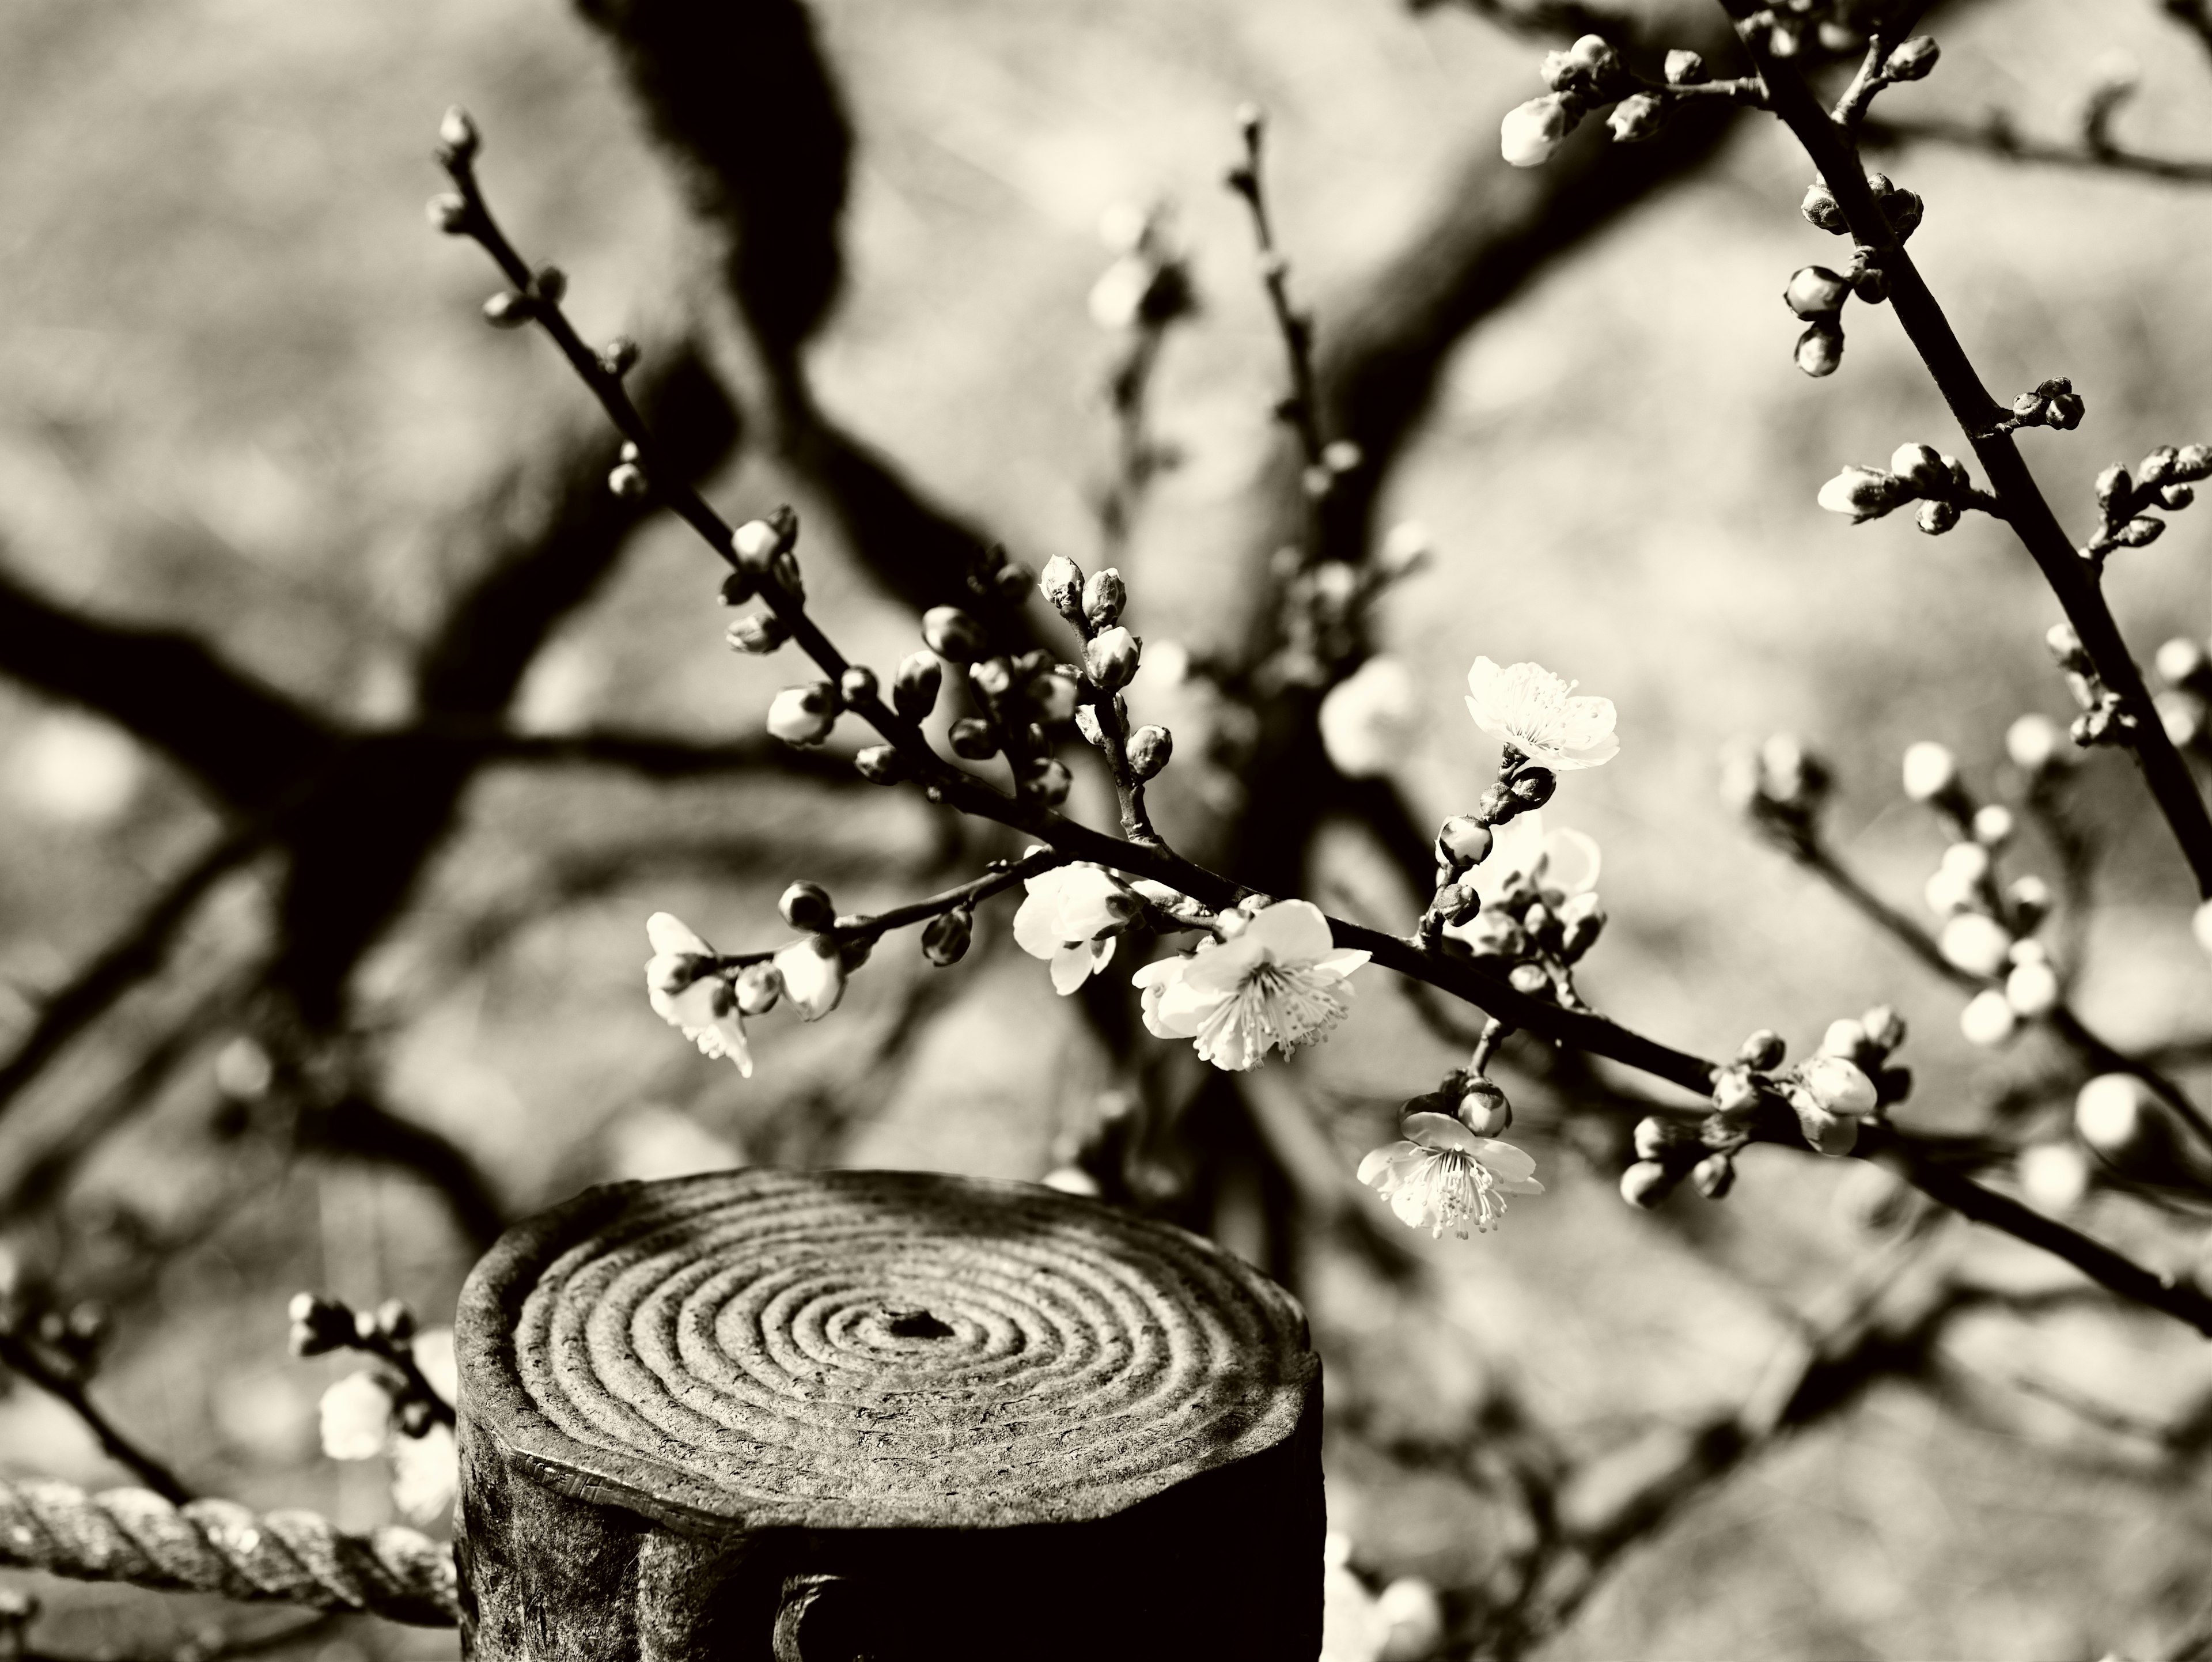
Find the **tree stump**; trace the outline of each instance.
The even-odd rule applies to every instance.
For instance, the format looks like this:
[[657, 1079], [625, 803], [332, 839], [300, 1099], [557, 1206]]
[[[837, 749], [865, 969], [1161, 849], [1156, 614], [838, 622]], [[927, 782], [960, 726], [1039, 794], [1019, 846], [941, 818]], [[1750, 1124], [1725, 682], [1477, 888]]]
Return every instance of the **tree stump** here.
[[925, 1174], [750, 1171], [594, 1190], [509, 1232], [471, 1275], [459, 1303], [459, 1543], [465, 1653], [483, 1662], [905, 1661], [908, 1659], [1290, 1659], [1310, 1662], [1320, 1648], [1322, 1513], [1319, 1368], [1296, 1302], [1255, 1271], [1191, 1234], [1044, 1189]]

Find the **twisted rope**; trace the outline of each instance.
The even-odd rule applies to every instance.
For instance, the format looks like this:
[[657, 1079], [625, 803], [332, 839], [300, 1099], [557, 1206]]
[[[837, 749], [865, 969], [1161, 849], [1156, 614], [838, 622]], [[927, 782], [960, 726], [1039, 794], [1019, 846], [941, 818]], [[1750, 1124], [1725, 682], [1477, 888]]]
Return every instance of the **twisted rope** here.
[[415, 1531], [391, 1526], [362, 1533], [343, 1531], [319, 1514], [294, 1509], [258, 1514], [236, 1502], [204, 1498], [178, 1507], [146, 1489], [120, 1488], [92, 1495], [59, 1481], [0, 1479], [0, 1563], [89, 1580], [118, 1581], [154, 1589], [210, 1592], [241, 1601], [282, 1601], [331, 1611], [361, 1612], [424, 1627], [453, 1627], [459, 1620], [457, 1578], [452, 1549]]

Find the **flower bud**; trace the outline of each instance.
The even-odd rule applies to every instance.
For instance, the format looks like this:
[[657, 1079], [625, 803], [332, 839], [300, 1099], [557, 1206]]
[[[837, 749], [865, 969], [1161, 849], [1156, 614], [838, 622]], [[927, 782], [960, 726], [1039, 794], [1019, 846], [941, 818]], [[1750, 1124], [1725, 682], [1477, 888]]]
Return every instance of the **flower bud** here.
[[1809, 186], [1801, 204], [1801, 216], [1814, 226], [1834, 234], [1844, 234], [1849, 228], [1837, 199], [1824, 183], [1817, 181]]
[[1725, 1198], [1733, 1187], [1735, 1172], [1732, 1158], [1725, 1153], [1715, 1153], [1706, 1156], [1692, 1168], [1691, 1180], [1705, 1199], [1717, 1201]]
[[1820, 1054], [1854, 1061], [1862, 1048], [1869, 1043], [1869, 1035], [1863, 1023], [1846, 1018], [1832, 1021], [1826, 1031], [1818, 1048]]
[[842, 673], [839, 684], [841, 696], [845, 703], [849, 706], [873, 698], [878, 692], [878, 679], [873, 671], [865, 666], [850, 665]]
[[1117, 624], [1127, 600], [1126, 586], [1117, 569], [1107, 568], [1091, 575], [1082, 587], [1083, 612], [1095, 629], [1108, 629]]
[[1489, 855], [1494, 838], [1490, 828], [1471, 816], [1455, 815], [1444, 821], [1435, 839], [1436, 855], [1440, 865], [1448, 864], [1457, 869], [1480, 863]]
[[1868, 1043], [1879, 1051], [1887, 1054], [1900, 1047], [1905, 1041], [1908, 1031], [1906, 1022], [1893, 1008], [1886, 1004], [1869, 1008], [1860, 1019]]
[[1438, 886], [1432, 898], [1431, 910], [1454, 924], [1462, 923], [1479, 913], [1481, 903], [1480, 894], [1471, 885], [1452, 882]]
[[1506, 113], [1500, 125], [1500, 150], [1504, 160], [1516, 167], [1533, 167], [1545, 163], [1554, 155], [1579, 119], [1579, 110], [1571, 110], [1565, 99], [1556, 93], [1528, 100]]
[[1072, 773], [1066, 765], [1056, 758], [1048, 758], [1035, 764], [1023, 782], [1025, 792], [1048, 807], [1057, 807], [1065, 802], [1072, 788]]
[[1902, 483], [1886, 472], [1850, 465], [1821, 486], [1817, 497], [1818, 505], [1827, 511], [1848, 514], [1855, 524], [1885, 514], [1910, 498]]
[[922, 634], [925, 643], [940, 657], [953, 663], [968, 664], [984, 655], [988, 648], [983, 631], [973, 618], [956, 606], [944, 606], [929, 608], [922, 617]]
[[784, 689], [773, 699], [766, 722], [771, 734], [795, 746], [806, 747], [820, 744], [830, 735], [841, 709], [836, 690], [824, 681]]
[[887, 743], [864, 746], [854, 757], [855, 769], [869, 782], [881, 785], [892, 785], [908, 776], [907, 764], [895, 746]]
[[726, 629], [726, 641], [732, 648], [750, 654], [763, 655], [773, 653], [787, 642], [790, 635], [789, 628], [773, 612], [747, 615], [733, 620]]
[[1960, 511], [1953, 504], [1946, 501], [1929, 500], [1922, 502], [1916, 514], [1916, 525], [1924, 534], [1941, 535], [1955, 527], [1961, 517]]
[[2061, 733], [2057, 724], [2048, 716], [2033, 711], [2018, 717], [2008, 728], [2005, 743], [2008, 757], [2014, 765], [2033, 776], [2049, 767], [2060, 754]]
[[513, 291], [503, 290], [491, 295], [483, 303], [481, 313], [486, 322], [495, 328], [508, 329], [520, 328], [531, 321], [534, 313], [532, 303], [524, 296]]
[[[1839, 366], [1844, 343], [1842, 331], [1831, 319], [1824, 318], [1814, 322], [1801, 334], [1794, 350], [1794, 360], [1802, 372], [1813, 378], [1823, 378], [1834, 373]], [[1821, 506], [1829, 506], [1824, 487]], [[1872, 517], [1864, 514], [1855, 517]]]
[[2076, 1131], [2091, 1148], [2113, 1157], [2131, 1152], [2151, 1133], [2154, 1123], [2149, 1089], [2138, 1079], [2128, 1074], [2109, 1073], [2093, 1077], [2081, 1087], [2075, 1101], [2074, 1120]]
[[1948, 919], [1938, 935], [1939, 950], [1946, 961], [1971, 974], [1989, 977], [1998, 974], [2006, 964], [2013, 940], [2007, 929], [1994, 919], [1978, 912], [1961, 911]]
[[1988, 849], [1978, 842], [1961, 842], [1949, 845], [1942, 857], [1940, 870], [1951, 883], [1964, 891], [1971, 892], [1983, 883], [1991, 870], [1991, 858]]
[[1701, 84], [1709, 79], [1709, 73], [1700, 54], [1685, 48], [1668, 51], [1664, 60], [1663, 74], [1668, 84], [1678, 86]]
[[[1924, 204], [1917, 194], [1907, 189], [1892, 186], [1887, 191], [1876, 191], [1877, 206], [1898, 241], [1902, 244], [1915, 231], [1924, 216]], [[1881, 178], [1878, 174], [1869, 176], [1870, 180]]]
[[1150, 780], [1166, 766], [1172, 754], [1172, 738], [1169, 729], [1162, 726], [1149, 724], [1139, 728], [1129, 738], [1127, 753], [1131, 770], [1139, 781]]
[[1951, 750], [1936, 741], [1921, 740], [1909, 746], [1904, 754], [1901, 771], [1903, 791], [1909, 800], [1929, 803], [1955, 790], [1958, 779], [1956, 760]]
[[1593, 33], [1579, 36], [1567, 50], [1566, 56], [1570, 63], [1594, 79], [1601, 82], [1620, 72], [1620, 62], [1617, 52], [1603, 37]]
[[1909, 39], [1888, 53], [1883, 73], [1887, 79], [1895, 82], [1909, 82], [1924, 78], [1935, 66], [1940, 55], [1940, 46], [1931, 36], [1919, 35]]
[[2051, 904], [2051, 895], [2049, 886], [2042, 879], [2033, 874], [2025, 874], [2011, 882], [2006, 892], [2007, 901], [2023, 928], [2033, 929], [2048, 916]]
[[838, 942], [830, 935], [815, 933], [778, 951], [773, 962], [782, 980], [783, 995], [804, 1020], [815, 1021], [830, 1013], [841, 1001], [848, 970]]
[[960, 960], [969, 948], [973, 929], [973, 910], [964, 904], [933, 918], [925, 927], [921, 938], [923, 953], [928, 962], [937, 967], [946, 967]]
[[2117, 533], [2116, 539], [2119, 545], [2132, 548], [2147, 546], [2159, 537], [2165, 528], [2165, 521], [2148, 516], [2138, 516], [2130, 521]]
[[1790, 278], [1783, 294], [1787, 307], [1800, 318], [1809, 320], [1836, 314], [1851, 290], [1850, 285], [1842, 276], [1824, 266], [1808, 265], [1797, 270]]
[[464, 161], [473, 157], [480, 147], [480, 135], [472, 119], [465, 109], [457, 105], [449, 107], [441, 119], [439, 128], [439, 142], [447, 155], [456, 161]]
[[2130, 492], [2131, 480], [2128, 471], [2124, 466], [2114, 464], [2105, 468], [2097, 475], [2094, 488], [2100, 507], [2110, 514], [2118, 503]]
[[2035, 1143], [2021, 1150], [2015, 1166], [2025, 1199], [2045, 1213], [2063, 1214], [2076, 1208], [2087, 1196], [2091, 1176], [2087, 1160], [2079, 1148], [2070, 1141]]
[[1056, 556], [1047, 563], [1040, 579], [1039, 587], [1050, 605], [1066, 620], [1073, 624], [1079, 614], [1084, 575], [1078, 563], [1064, 556]]
[[2015, 820], [2011, 810], [2000, 804], [1992, 803], [1983, 806], [1976, 811], [1972, 822], [1972, 831], [1976, 842], [1984, 847], [1992, 849], [2001, 849], [2010, 841], [2015, 829]]
[[1759, 1106], [1762, 1093], [1746, 1067], [1738, 1066], [1718, 1070], [1711, 1098], [1716, 1111], [1725, 1117], [1737, 1117], [1751, 1113]]
[[1665, 123], [1667, 107], [1663, 98], [1649, 93], [1636, 93], [1620, 101], [1607, 120], [1613, 141], [1620, 143], [1640, 143], [1657, 136]]
[[962, 717], [952, 723], [948, 734], [950, 745], [957, 756], [969, 761], [987, 761], [998, 753], [998, 742], [989, 723], [978, 717]]
[[1832, 1113], [1801, 1099], [1794, 1103], [1802, 1136], [1809, 1147], [1828, 1157], [1841, 1157], [1849, 1154], [1857, 1141], [1858, 1119]]
[[1851, 1059], [1837, 1054], [1823, 1053], [1808, 1058], [1796, 1068], [1794, 1096], [1802, 1097], [1826, 1113], [1850, 1117], [1871, 1114], [1877, 1105], [1878, 1095], [1871, 1079]]
[[1621, 1196], [1629, 1204], [1645, 1209], [1654, 1208], [1664, 1201], [1675, 1185], [1665, 1166], [1656, 1160], [1640, 1160], [1629, 1166], [1623, 1173], [1620, 1185]]
[[920, 721], [933, 711], [941, 689], [942, 673], [941, 661], [929, 650], [917, 650], [902, 659], [895, 672], [892, 702], [897, 715], [910, 721]]
[[1097, 748], [1103, 749], [1105, 743], [1104, 733], [1100, 725], [1096, 710], [1091, 705], [1082, 704], [1077, 708], [1073, 720], [1079, 733], [1087, 743]]
[[1656, 1160], [1677, 1141], [1673, 1126], [1669, 1122], [1657, 1116], [1647, 1116], [1638, 1121], [1634, 1129], [1632, 1141], [1636, 1156], [1642, 1160]]
[[2061, 622], [2052, 625], [2046, 630], [2045, 643], [2054, 661], [2063, 669], [2085, 674], [2094, 669], [2077, 633], [2069, 623]]
[[1992, 988], [1977, 994], [1962, 1009], [1959, 1023], [1961, 1033], [1969, 1043], [1984, 1047], [1994, 1047], [2010, 1037], [2017, 1024], [2017, 1017], [2002, 992]]
[[766, 521], [757, 519], [742, 523], [732, 534], [732, 545], [740, 569], [753, 575], [757, 578], [769, 575], [782, 541], [775, 527]]
[[1479, 1076], [1468, 1080], [1456, 1105], [1456, 1115], [1461, 1123], [1480, 1137], [1501, 1136], [1512, 1124], [1511, 1107], [1503, 1090], [1491, 1080]]
[[1108, 691], [1116, 691], [1132, 681], [1140, 661], [1141, 641], [1124, 627], [1106, 628], [1085, 644], [1085, 665], [1092, 682]]
[[969, 677], [972, 688], [984, 700], [994, 703], [1006, 697], [1012, 689], [1015, 676], [1011, 661], [1003, 654], [975, 661], [969, 666]]
[[1736, 1060], [1747, 1067], [1761, 1071], [1771, 1069], [1781, 1062], [1786, 1053], [1785, 1043], [1779, 1034], [1771, 1029], [1760, 1029], [1750, 1035], [1739, 1048]]
[[1515, 965], [1508, 976], [1509, 984], [1516, 990], [1528, 996], [1539, 997], [1548, 995], [1553, 989], [1548, 975], [1540, 965], [1524, 962]]
[[2059, 1002], [2061, 989], [2057, 976], [2047, 961], [2034, 959], [2015, 965], [2008, 974], [2004, 988], [2005, 999], [2015, 1014], [2023, 1020], [2034, 1020], [2050, 1013]]
[[617, 379], [625, 376], [640, 362], [641, 348], [635, 340], [627, 336], [615, 336], [597, 354], [599, 364], [605, 373]]
[[1559, 917], [1562, 928], [1559, 953], [1571, 963], [1579, 959], [1595, 946], [1607, 919], [1594, 892], [1569, 897], [1559, 910]]
[[1549, 769], [1524, 765], [1514, 776], [1510, 787], [1512, 794], [1522, 807], [1533, 809], [1541, 807], [1551, 799], [1556, 789], [1557, 777]]
[[835, 909], [830, 894], [823, 887], [810, 881], [799, 880], [790, 883], [779, 899], [779, 910], [785, 922], [793, 928], [811, 932], [827, 929], [835, 921]]
[[447, 234], [458, 234], [466, 231], [470, 222], [470, 212], [466, 200], [458, 193], [446, 192], [432, 197], [426, 205], [426, 216], [434, 228]]
[[735, 973], [732, 984], [736, 1008], [745, 1016], [761, 1016], [769, 1012], [781, 999], [783, 989], [781, 975], [773, 962], [757, 962], [745, 965]]

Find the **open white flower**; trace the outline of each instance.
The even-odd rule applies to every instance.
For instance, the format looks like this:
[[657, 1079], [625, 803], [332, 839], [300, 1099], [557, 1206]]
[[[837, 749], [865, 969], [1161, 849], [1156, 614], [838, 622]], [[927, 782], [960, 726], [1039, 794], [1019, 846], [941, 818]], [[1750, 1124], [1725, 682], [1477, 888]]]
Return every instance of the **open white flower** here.
[[1370, 957], [1365, 951], [1336, 949], [1325, 915], [1310, 902], [1292, 899], [1267, 907], [1235, 938], [1141, 967], [1132, 979], [1142, 991], [1145, 1024], [1157, 1036], [1191, 1038], [1200, 1057], [1225, 1070], [1243, 1071], [1259, 1064], [1271, 1047], [1287, 1056], [1302, 1045], [1320, 1040], [1348, 1011], [1352, 993], [1347, 977]]
[[1508, 1142], [1479, 1136], [1451, 1116], [1419, 1111], [1402, 1122], [1407, 1138], [1370, 1152], [1358, 1167], [1358, 1178], [1389, 1200], [1396, 1216], [1411, 1227], [1430, 1227], [1433, 1239], [1449, 1228], [1466, 1239], [1470, 1222], [1478, 1233], [1494, 1227], [1506, 1208], [1505, 1194], [1542, 1194], [1544, 1187], [1534, 1178], [1534, 1162], [1525, 1152]]
[[1105, 968], [1112, 959], [1116, 940], [1140, 908], [1131, 887], [1103, 868], [1088, 863], [1060, 867], [1026, 880], [1027, 894], [1012, 923], [1017, 943], [1031, 956], [1049, 961], [1054, 989], [1064, 996], [1077, 990], [1091, 974]]
[[1478, 657], [1469, 672], [1467, 707], [1479, 727], [1539, 764], [1559, 771], [1601, 765], [1619, 752], [1615, 707], [1609, 699], [1590, 696], [1572, 697], [1576, 685], [1530, 661], [1502, 667], [1486, 657]]
[[320, 1444], [328, 1458], [354, 1461], [373, 1458], [384, 1452], [392, 1429], [393, 1402], [390, 1390], [374, 1373], [364, 1370], [348, 1374], [327, 1387], [319, 1402]]
[[1329, 690], [1321, 703], [1317, 720], [1324, 749], [1337, 770], [1348, 779], [1379, 776], [1401, 760], [1418, 726], [1419, 711], [1413, 679], [1402, 661], [1386, 654], [1369, 658], [1354, 673]]
[[656, 1013], [696, 1043], [705, 1056], [729, 1056], [743, 1076], [750, 1077], [754, 1068], [733, 989], [727, 978], [707, 967], [718, 960], [712, 947], [672, 915], [659, 911], [647, 919], [648, 939], [655, 953], [645, 967], [648, 1001]]
[[404, 1515], [419, 1522], [431, 1522], [451, 1511], [458, 1487], [458, 1453], [454, 1432], [443, 1423], [434, 1423], [420, 1437], [398, 1436], [392, 1440], [392, 1496], [395, 1506]]

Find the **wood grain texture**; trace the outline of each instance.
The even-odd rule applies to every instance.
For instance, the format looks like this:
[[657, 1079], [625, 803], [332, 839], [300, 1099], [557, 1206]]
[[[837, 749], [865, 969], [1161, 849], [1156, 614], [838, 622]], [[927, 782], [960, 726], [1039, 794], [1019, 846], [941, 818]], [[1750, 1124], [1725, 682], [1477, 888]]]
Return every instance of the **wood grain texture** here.
[[1319, 1371], [1296, 1302], [1250, 1269], [1186, 1233], [1032, 1186], [908, 1173], [746, 1172], [594, 1190], [509, 1233], [470, 1278], [460, 1307], [464, 1641], [481, 1657], [864, 1657], [1097, 1655], [1312, 1657], [1319, 1648]]

